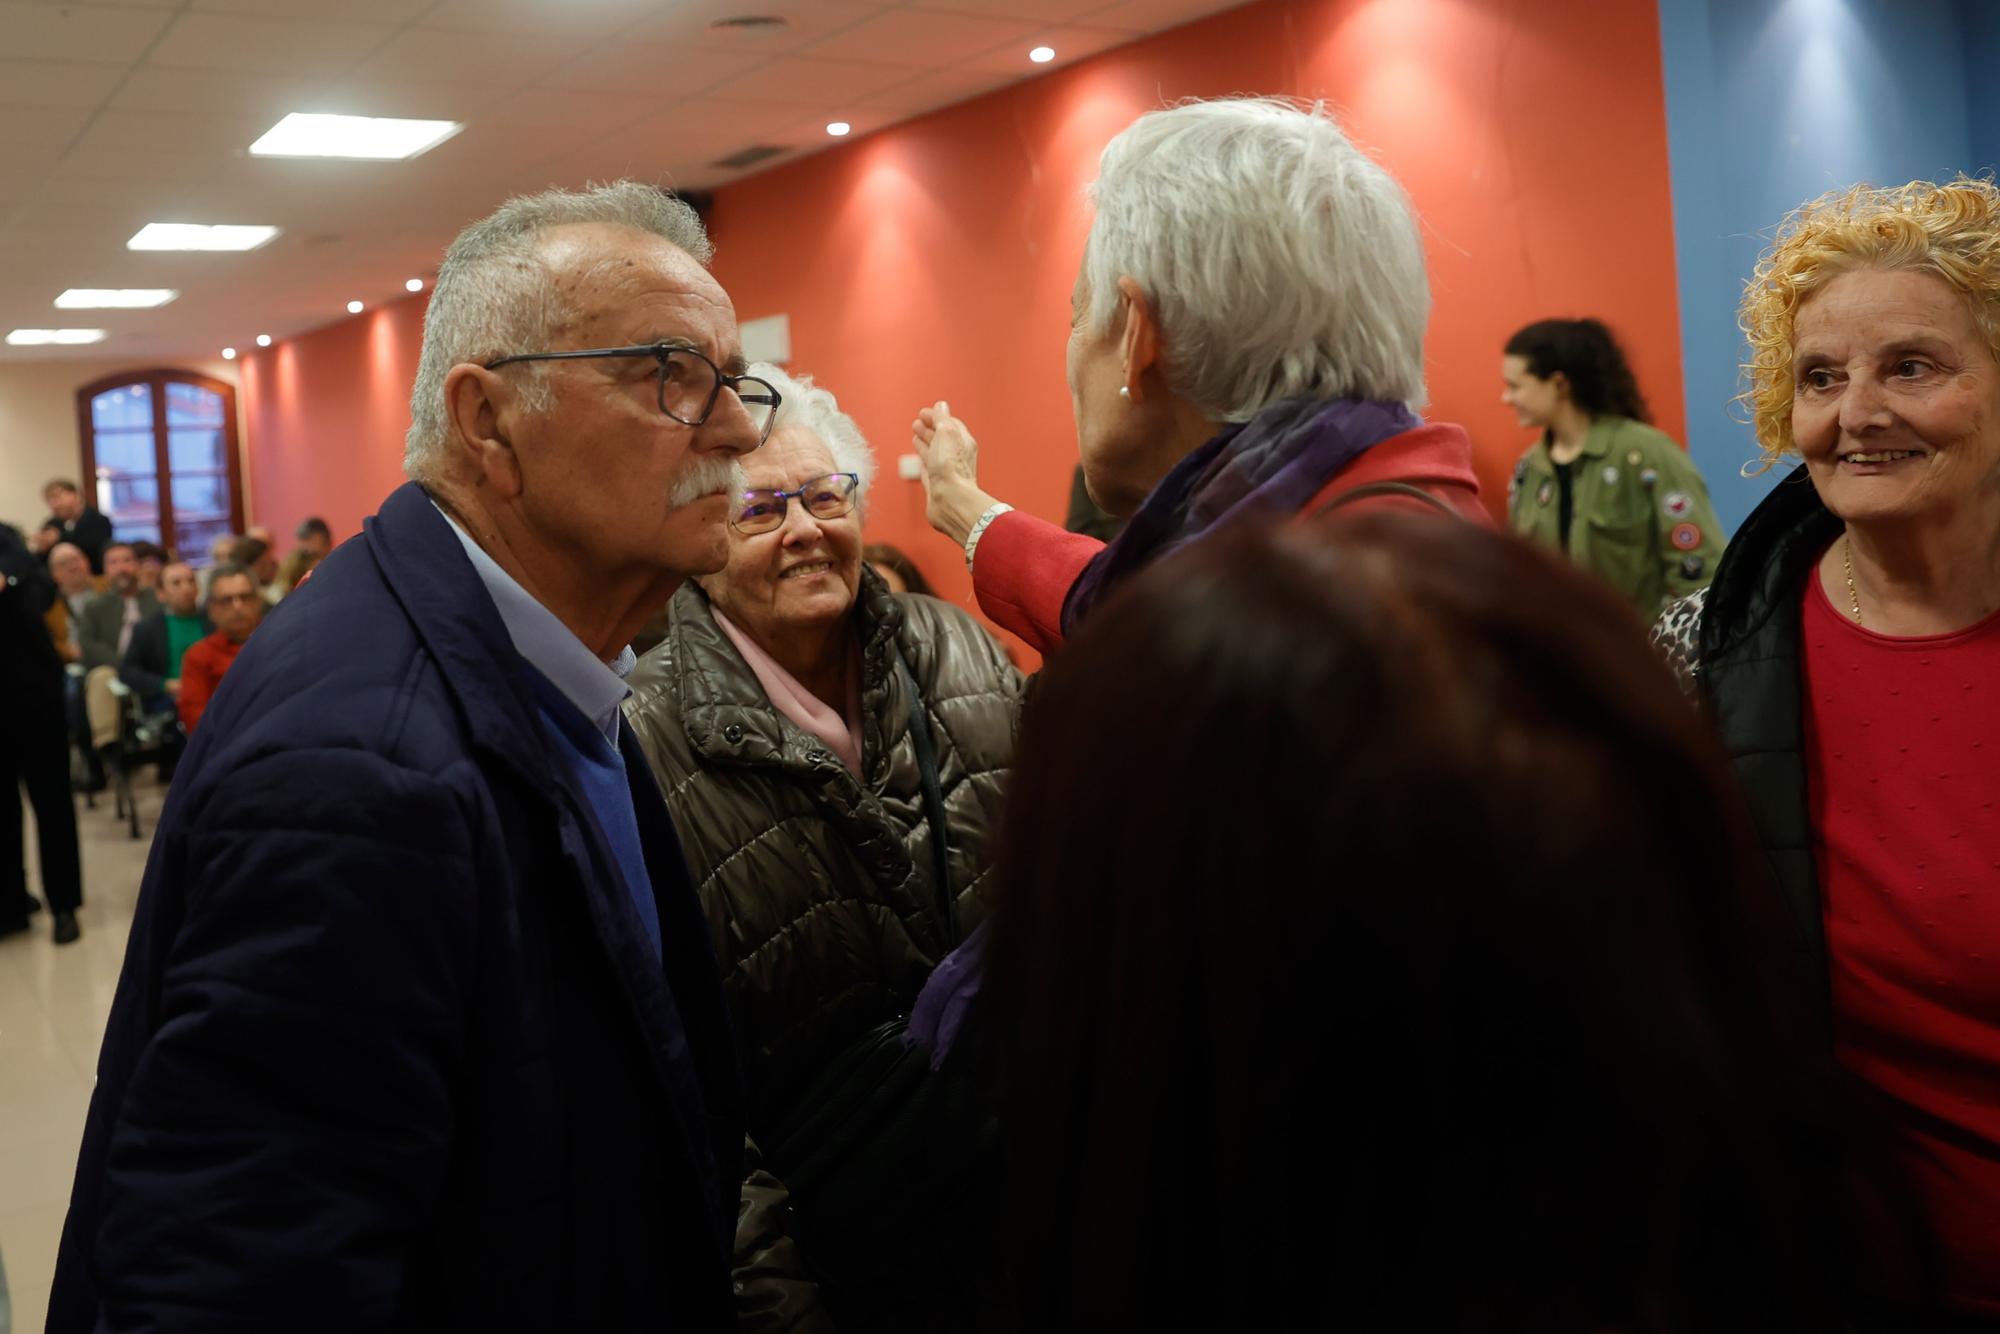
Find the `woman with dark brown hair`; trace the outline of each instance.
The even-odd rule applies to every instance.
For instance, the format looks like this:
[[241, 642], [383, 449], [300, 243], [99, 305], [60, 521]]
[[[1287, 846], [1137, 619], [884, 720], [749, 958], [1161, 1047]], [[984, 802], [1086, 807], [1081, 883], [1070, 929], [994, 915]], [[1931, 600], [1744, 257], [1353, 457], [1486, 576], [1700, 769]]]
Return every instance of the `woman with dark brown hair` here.
[[1317, 1328], [1689, 1332], [1840, 1328], [1838, 1148], [1823, 1053], [1792, 1008], [1795, 958], [1723, 761], [1610, 590], [1522, 543], [1434, 517], [1353, 515], [1201, 545], [1140, 574], [1046, 670], [1016, 762], [981, 1011], [1000, 1061], [1012, 1206], [1006, 1251], [1027, 1328], [1108, 1330]]

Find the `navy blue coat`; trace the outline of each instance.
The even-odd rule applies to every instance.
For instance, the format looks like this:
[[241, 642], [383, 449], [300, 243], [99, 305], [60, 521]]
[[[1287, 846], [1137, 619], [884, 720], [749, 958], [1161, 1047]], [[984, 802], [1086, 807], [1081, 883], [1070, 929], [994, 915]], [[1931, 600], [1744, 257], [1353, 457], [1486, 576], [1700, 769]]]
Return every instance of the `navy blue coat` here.
[[636, 746], [626, 752], [665, 942], [661, 968], [589, 810], [542, 740], [529, 674], [457, 539], [420, 489], [408, 485], [274, 612], [231, 667], [180, 768], [155, 839], [99, 1067], [52, 1298], [49, 1330], [347, 1331], [713, 1330], [731, 1325], [730, 1250], [741, 1177], [742, 1121], [733, 1043], [707, 935], [667, 811]]

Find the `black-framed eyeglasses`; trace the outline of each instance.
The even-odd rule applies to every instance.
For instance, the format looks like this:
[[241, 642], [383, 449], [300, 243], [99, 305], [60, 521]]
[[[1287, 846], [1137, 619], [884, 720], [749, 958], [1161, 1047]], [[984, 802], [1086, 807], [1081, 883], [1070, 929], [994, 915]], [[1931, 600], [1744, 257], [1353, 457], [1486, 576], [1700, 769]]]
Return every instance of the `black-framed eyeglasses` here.
[[699, 426], [708, 421], [725, 386], [735, 394], [751, 421], [761, 445], [768, 438], [782, 397], [770, 383], [753, 376], [728, 374], [698, 350], [680, 345], [659, 344], [613, 348], [512, 355], [485, 363], [485, 369], [492, 370], [511, 364], [538, 361], [654, 357], [658, 364], [658, 404], [663, 413], [684, 425]]
[[744, 535], [755, 535], [776, 530], [785, 524], [790, 499], [797, 498], [813, 518], [829, 520], [846, 515], [852, 508], [860, 479], [856, 473], [837, 472], [806, 480], [794, 492], [775, 489], [750, 489], [741, 494], [730, 518], [730, 525]]

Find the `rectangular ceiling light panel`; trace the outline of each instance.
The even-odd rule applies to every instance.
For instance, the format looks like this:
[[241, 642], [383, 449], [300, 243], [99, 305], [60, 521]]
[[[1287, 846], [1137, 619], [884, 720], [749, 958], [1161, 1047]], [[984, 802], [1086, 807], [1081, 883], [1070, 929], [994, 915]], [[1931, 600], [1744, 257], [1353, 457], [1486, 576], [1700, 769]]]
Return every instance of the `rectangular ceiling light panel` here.
[[64, 344], [89, 344], [103, 341], [107, 335], [103, 329], [23, 329], [14, 330], [8, 333], [5, 340], [8, 345], [25, 346]]
[[179, 295], [174, 289], [67, 289], [53, 301], [56, 308], [71, 309], [104, 309], [115, 308], [142, 309], [159, 307], [172, 301]]
[[306, 158], [325, 157], [382, 160], [401, 160], [416, 157], [457, 134], [464, 126], [452, 121], [387, 118], [292, 112], [248, 148], [252, 156]]
[[149, 223], [127, 242], [128, 249], [154, 251], [248, 251], [261, 247], [280, 233], [278, 227], [259, 225], [215, 225], [172, 223]]

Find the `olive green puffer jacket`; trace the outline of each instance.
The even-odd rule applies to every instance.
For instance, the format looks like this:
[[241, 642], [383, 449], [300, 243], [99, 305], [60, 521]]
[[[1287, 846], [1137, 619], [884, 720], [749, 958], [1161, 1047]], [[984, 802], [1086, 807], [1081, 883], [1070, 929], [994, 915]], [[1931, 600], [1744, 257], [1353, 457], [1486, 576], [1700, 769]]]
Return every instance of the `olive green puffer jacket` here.
[[[628, 718], [662, 786], [693, 874], [739, 1032], [753, 1141], [840, 1055], [879, 1024], [907, 1011], [933, 967], [983, 917], [979, 893], [991, 870], [1003, 787], [1014, 744], [1025, 681], [996, 642], [968, 613], [931, 597], [894, 593], [864, 565], [854, 613], [861, 644], [862, 780], [774, 708], [748, 665], [713, 621], [706, 596], [690, 581], [673, 599], [667, 639], [645, 655], [629, 680]], [[748, 1181], [738, 1235], [739, 1308], [745, 1328], [820, 1328], [805, 1314], [815, 1303], [782, 1236], [782, 1188], [761, 1172]], [[941, 918], [920, 769], [891, 643], [898, 644], [922, 695], [937, 758], [946, 817], [957, 934]]]

